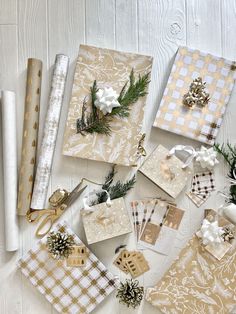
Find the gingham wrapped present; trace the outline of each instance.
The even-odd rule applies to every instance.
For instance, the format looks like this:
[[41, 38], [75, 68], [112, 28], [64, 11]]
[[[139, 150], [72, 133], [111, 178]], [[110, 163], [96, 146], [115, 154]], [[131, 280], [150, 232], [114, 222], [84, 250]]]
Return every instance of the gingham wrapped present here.
[[[20, 259], [19, 266], [22, 272], [30, 281], [45, 297], [54, 307], [60, 313], [76, 314], [89, 313], [115, 289], [117, 283], [114, 277], [88, 248], [88, 256], [86, 265], [83, 267], [68, 267], [65, 260], [56, 260], [51, 257], [46, 246], [47, 236], [46, 236], [35, 245], [25, 256]], [[70, 234], [73, 234], [76, 245], [84, 245], [81, 241], [66, 224], [59, 224], [52, 229], [55, 231], [64, 231], [64, 230]]]
[[[187, 137], [191, 138], [210, 145], [213, 145], [219, 129], [222, 123], [223, 116], [233, 88], [236, 75], [235, 64], [231, 61], [196, 50], [185, 47], [180, 47], [177, 53], [160, 105], [156, 118], [154, 122], [154, 126]], [[210, 102], [204, 107], [195, 106], [192, 108], [187, 108], [183, 104], [183, 96], [189, 91], [189, 87], [193, 80], [200, 76], [206, 84], [206, 89], [210, 96]]]

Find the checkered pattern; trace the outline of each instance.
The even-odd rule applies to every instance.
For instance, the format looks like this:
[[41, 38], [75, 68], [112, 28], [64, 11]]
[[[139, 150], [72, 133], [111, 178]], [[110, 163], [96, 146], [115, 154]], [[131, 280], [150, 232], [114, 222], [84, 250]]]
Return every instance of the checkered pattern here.
[[201, 172], [197, 173], [193, 176], [192, 185], [190, 192], [186, 193], [189, 198], [194, 202], [197, 207], [200, 207], [210, 196], [211, 192], [215, 190], [215, 184], [214, 173], [211, 171], [207, 171], [205, 172]]
[[[193, 50], [185, 47], [180, 47], [176, 56], [174, 64], [155, 120], [154, 125], [155, 126], [165, 130], [191, 138], [195, 139], [201, 142], [213, 145], [223, 118], [224, 113], [231, 94], [236, 76], [236, 71], [231, 70], [232, 62], [227, 60], [204, 53], [197, 50]], [[206, 82], [206, 89], [210, 96], [210, 102], [203, 108], [196, 107], [192, 108], [188, 108], [183, 105], [183, 96], [189, 91], [189, 87], [192, 81], [199, 76]]]
[[[38, 242], [36, 246], [27, 253], [19, 262], [19, 266], [22, 272], [30, 281], [45, 297], [55, 308], [59, 313], [81, 313], [89, 313], [107, 296], [116, 288], [116, 281], [111, 273], [109, 273], [105, 266], [98, 260], [96, 256], [89, 251], [86, 266], [82, 267], [66, 267], [66, 261], [58, 261], [53, 259], [48, 252], [46, 246], [47, 237], [44, 238]], [[76, 245], [83, 245], [79, 238], [64, 224], [59, 224], [53, 229], [56, 231], [64, 231], [74, 235]]]

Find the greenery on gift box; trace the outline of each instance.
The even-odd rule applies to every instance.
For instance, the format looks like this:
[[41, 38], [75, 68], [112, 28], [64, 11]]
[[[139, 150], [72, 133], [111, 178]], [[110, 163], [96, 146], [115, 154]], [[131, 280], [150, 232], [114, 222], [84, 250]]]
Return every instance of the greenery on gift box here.
[[134, 71], [132, 70], [129, 77], [129, 81], [123, 87], [117, 99], [119, 106], [113, 107], [111, 111], [104, 114], [96, 105], [97, 97], [99, 89], [95, 80], [92, 87], [90, 88], [91, 100], [91, 112], [87, 113], [87, 102], [85, 98], [82, 108], [82, 113], [81, 118], [77, 118], [77, 133], [84, 135], [87, 133], [97, 133], [101, 134], [110, 135], [111, 131], [110, 123], [113, 117], [116, 116], [123, 118], [128, 117], [130, 110], [130, 106], [136, 102], [140, 97], [144, 97], [147, 93], [146, 89], [150, 81], [149, 76], [150, 72], [142, 76], [140, 74], [137, 80], [136, 78], [135, 80]]
[[[123, 184], [120, 180], [113, 184], [115, 174], [116, 174], [115, 170], [115, 166], [113, 166], [111, 170], [107, 176], [105, 177], [105, 181], [102, 186], [102, 189], [107, 191], [109, 193], [111, 200], [114, 199], [125, 196], [129, 190], [133, 188], [136, 181], [135, 175], [129, 180], [124, 183]], [[108, 197], [106, 192], [102, 191], [97, 193], [96, 192], [97, 199], [93, 204], [93, 205], [101, 203], [106, 202], [107, 198]]]
[[143, 298], [144, 292], [144, 288], [141, 286], [139, 286], [139, 282], [137, 280], [127, 279], [126, 280], [124, 283], [120, 283], [120, 285], [118, 288], [116, 297], [119, 299], [119, 302], [124, 304], [128, 307], [132, 307], [135, 308], [140, 305], [141, 302]]
[[[221, 155], [222, 155], [225, 160], [229, 166], [229, 171], [228, 176], [231, 180], [236, 180], [236, 146], [231, 145], [233, 144], [227, 143], [226, 145], [222, 144], [223, 145], [217, 144], [215, 144], [215, 150]], [[229, 202], [232, 203], [236, 204], [236, 181], [235, 182], [235, 184], [231, 185], [229, 191]]]

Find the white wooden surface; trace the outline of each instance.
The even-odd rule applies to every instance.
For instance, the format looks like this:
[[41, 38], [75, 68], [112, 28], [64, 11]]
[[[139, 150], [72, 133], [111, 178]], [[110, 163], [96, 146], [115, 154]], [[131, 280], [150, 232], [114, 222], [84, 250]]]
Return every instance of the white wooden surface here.
[[[90, 161], [70, 158], [61, 156], [63, 134], [75, 63], [80, 43], [85, 43], [99, 46], [154, 55], [154, 62], [145, 122], [150, 138], [148, 145], [150, 150], [159, 143], [169, 147], [177, 143], [189, 144], [199, 147], [198, 143], [151, 127], [170, 71], [173, 58], [179, 44], [187, 45], [232, 59], [236, 59], [236, 42], [235, 38], [236, 20], [236, 0], [65, 0], [0, 0], [0, 89], [8, 89], [17, 91], [18, 125], [18, 151], [20, 156], [27, 58], [35, 57], [43, 60], [43, 79], [41, 105], [41, 135], [45, 114], [52, 67], [56, 53], [64, 53], [69, 55], [71, 62], [55, 155], [49, 193], [59, 186], [70, 190], [83, 176], [100, 182], [110, 169], [109, 165]], [[29, 225], [24, 218], [20, 218], [20, 250], [14, 254], [5, 252], [4, 243], [4, 213], [2, 184], [1, 180], [0, 188], [0, 314], [28, 314], [57, 313], [52, 307], [20, 273], [16, 268], [16, 262], [33, 244], [36, 240], [34, 236], [34, 226]], [[199, 226], [203, 215], [203, 208], [197, 209], [183, 193], [177, 200], [178, 205], [187, 210], [175, 246], [168, 257], [149, 251], [144, 251], [152, 269], [138, 280], [145, 286], [154, 285], [162, 276], [180, 250]], [[113, 273], [125, 278], [112, 264], [116, 245], [127, 242], [130, 249], [135, 247], [133, 235], [114, 239], [91, 246], [92, 251], [102, 260]], [[135, 313], [143, 313], [147, 314], [158, 313], [156, 309], [144, 301], [138, 310], [130, 310], [119, 304], [113, 292], [94, 312], [102, 314]], [[236, 134], [234, 122], [236, 118], [235, 95], [234, 91], [218, 139], [219, 143], [227, 140], [236, 143]], [[161, 195], [161, 191], [139, 174], [138, 181], [135, 188], [125, 200]], [[83, 240], [85, 239], [78, 212], [80, 204], [76, 203], [64, 216]], [[220, 191], [224, 186], [227, 169], [222, 162], [217, 169], [217, 187]], [[203, 207], [217, 207], [221, 202], [218, 196], [213, 195]], [[128, 177], [127, 169], [119, 168], [119, 176], [123, 178]], [[0, 177], [2, 181], [2, 165], [0, 166]], [[0, 144], [0, 154], [2, 149]]]

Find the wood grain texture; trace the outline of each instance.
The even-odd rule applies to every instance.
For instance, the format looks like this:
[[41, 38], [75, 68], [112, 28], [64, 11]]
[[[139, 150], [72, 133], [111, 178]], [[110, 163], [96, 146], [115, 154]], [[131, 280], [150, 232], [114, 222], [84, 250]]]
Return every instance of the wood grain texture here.
[[[0, 0], [0, 89], [12, 89], [17, 91], [18, 115], [18, 152], [20, 157], [24, 104], [27, 59], [31, 56], [43, 60], [43, 78], [40, 120], [40, 144], [46, 110], [53, 64], [56, 53], [66, 53], [70, 58], [70, 66], [57, 141], [49, 193], [58, 187], [72, 189], [83, 176], [100, 183], [111, 167], [108, 164], [62, 156], [61, 152], [64, 129], [70, 97], [77, 53], [81, 43], [127, 51], [143, 53], [154, 57], [154, 61], [145, 119], [147, 134], [151, 133], [147, 146], [149, 153], [158, 143], [170, 147], [178, 143], [200, 147], [200, 143], [151, 127], [169, 75], [175, 53], [179, 45], [187, 45], [232, 59], [236, 59], [236, 43], [235, 39], [236, 17], [236, 0], [66, 0]], [[0, 314], [40, 314], [57, 313], [49, 304], [16, 269], [16, 262], [36, 241], [34, 236], [35, 226], [28, 224], [24, 218], [20, 218], [20, 251], [14, 255], [5, 253], [4, 247], [3, 218], [3, 207], [1, 204], [0, 213], [0, 287], [2, 292], [0, 296]], [[144, 253], [149, 262], [151, 270], [139, 278], [140, 283], [146, 286], [152, 286], [161, 278], [183, 246], [200, 225], [203, 214], [204, 207], [218, 207], [223, 201], [216, 193], [199, 209], [182, 193], [176, 201], [178, 205], [186, 210], [185, 216], [174, 247], [167, 257], [148, 250]], [[111, 271], [123, 280], [126, 276], [112, 265], [115, 247], [126, 242], [130, 250], [135, 248], [134, 237], [128, 235], [97, 244], [91, 245], [91, 249]], [[145, 301], [138, 310], [133, 311], [119, 304], [114, 292], [93, 312], [99, 314], [118, 314], [143, 313], [151, 314], [160, 312]], [[236, 93], [234, 89], [218, 138], [218, 142], [229, 141], [236, 143], [236, 134], [234, 124], [236, 117]], [[138, 174], [136, 186], [126, 198], [127, 203], [133, 199], [145, 197], [165, 196], [165, 194], [140, 174]], [[79, 214], [82, 203], [79, 199], [61, 218], [67, 221], [84, 241], [85, 237]], [[228, 168], [222, 162], [216, 170], [217, 189], [222, 190], [226, 183], [225, 176]], [[135, 170], [119, 167], [117, 177], [122, 179], [130, 177]], [[2, 199], [2, 182], [0, 182], [0, 199]], [[2, 179], [2, 170], [0, 166], [0, 180]]]
[[0, 24], [17, 24], [17, 0], [7, 0], [7, 3], [6, 0], [0, 0]]

